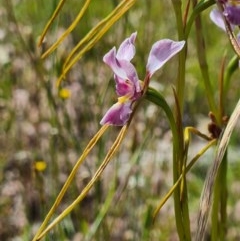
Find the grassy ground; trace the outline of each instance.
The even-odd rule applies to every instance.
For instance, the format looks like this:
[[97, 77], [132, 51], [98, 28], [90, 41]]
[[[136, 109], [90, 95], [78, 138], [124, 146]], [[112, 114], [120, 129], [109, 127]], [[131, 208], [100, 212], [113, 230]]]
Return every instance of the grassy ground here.
[[[0, 240], [29, 240], [48, 211], [71, 169], [86, 144], [99, 128], [99, 122], [105, 112], [115, 101], [114, 85], [111, 71], [102, 61], [103, 55], [114, 45], [118, 46], [132, 31], [139, 31], [136, 45], [137, 51], [135, 62], [140, 76], [144, 77], [145, 65], [151, 45], [160, 38], [168, 38], [177, 39], [177, 34], [174, 15], [170, 1], [141, 0], [137, 2], [127, 15], [114, 25], [98, 44], [77, 63], [67, 77], [63, 85], [67, 92], [60, 94], [56, 88], [56, 79], [60, 73], [63, 62], [68, 52], [90, 28], [111, 11], [118, 1], [106, 0], [106, 7], [102, 7], [97, 0], [93, 1], [87, 13], [80, 24], [53, 54], [45, 60], [40, 59], [41, 49], [49, 45], [67, 28], [81, 8], [81, 3], [76, 0], [68, 1], [47, 36], [45, 46], [37, 48], [37, 40], [47, 21], [56, 6], [57, 1], [14, 1], [4, 0], [0, 6], [0, 64], [1, 68], [0, 85], [0, 182]], [[146, 102], [140, 109], [120, 150], [101, 178], [87, 197], [45, 240], [136, 240], [177, 240], [172, 198], [161, 211], [154, 225], [152, 224], [151, 215], [159, 200], [172, 185], [171, 142], [171, 135], [168, 124], [161, 110]], [[187, 81], [184, 124], [200, 126], [201, 131], [207, 132], [207, 115], [209, 110], [206, 99], [196, 56], [195, 37], [193, 29], [189, 43], [189, 58], [187, 62]], [[117, 133], [119, 128], [111, 128], [96, 147], [78, 173], [71, 187], [59, 208], [58, 213], [77, 196], [99, 165]], [[228, 240], [240, 240], [238, 229], [240, 219], [239, 212], [239, 152], [237, 148], [239, 138], [237, 133], [234, 137], [230, 154], [231, 159], [229, 167], [229, 225]], [[226, 36], [210, 22], [207, 11], [204, 15], [204, 28], [209, 68], [213, 85], [217, 85], [223, 46], [228, 43]], [[203, 161], [196, 165], [188, 177], [189, 185], [189, 202], [193, 233], [196, 227], [195, 221], [202, 187], [207, 170], [213, 156], [213, 152], [208, 152]], [[170, 104], [174, 102], [171, 87], [176, 77], [175, 67], [178, 62], [174, 58], [163, 70], [158, 72], [152, 80], [152, 84], [165, 95]], [[239, 73], [234, 76], [227, 100], [226, 113], [230, 112], [237, 101], [239, 94], [238, 81]], [[190, 149], [195, 154], [203, 142], [194, 138]], [[230, 49], [227, 54], [233, 54]]]

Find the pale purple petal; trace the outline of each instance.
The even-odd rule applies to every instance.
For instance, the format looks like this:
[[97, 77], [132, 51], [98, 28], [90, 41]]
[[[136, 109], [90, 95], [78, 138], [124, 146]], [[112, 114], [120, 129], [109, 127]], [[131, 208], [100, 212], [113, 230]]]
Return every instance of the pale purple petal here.
[[225, 31], [226, 31], [225, 25], [222, 14], [218, 9], [213, 9], [210, 13], [210, 18], [213, 22], [214, 23], [220, 28]]
[[147, 65], [146, 67], [150, 77], [159, 69], [171, 58], [179, 52], [183, 47], [185, 43], [185, 41], [180, 41], [176, 42], [169, 39], [165, 39], [158, 41], [153, 45], [149, 55]]
[[116, 75], [123, 79], [126, 79], [127, 77], [126, 73], [122, 68], [116, 58], [116, 49], [114, 46], [109, 52], [104, 55], [103, 60], [113, 71]]
[[[112, 69], [114, 73], [118, 76], [123, 79], [128, 80], [134, 85], [136, 85], [139, 81], [137, 73], [135, 68], [131, 62], [124, 60], [116, 60], [117, 64], [117, 66], [112, 66]], [[118, 72], [118, 67], [120, 67], [122, 72], [124, 72], [126, 77], [124, 79], [124, 75], [121, 76]], [[115, 69], [113, 68], [116, 67]]]
[[127, 80], [131, 82], [134, 87], [136, 91], [136, 92], [140, 92], [141, 90], [137, 73], [135, 68], [133, 65], [133, 64], [126, 60], [118, 60], [116, 57], [116, 50], [117, 49], [113, 48], [103, 57], [103, 61], [109, 66], [117, 77], [121, 79], [126, 81]]
[[118, 102], [111, 107], [104, 116], [100, 123], [102, 125], [106, 124], [118, 126], [122, 126], [126, 124], [129, 119], [130, 115], [132, 112], [131, 106], [132, 102], [130, 101], [126, 101], [128, 102], [123, 102], [125, 103]]
[[131, 36], [123, 41], [121, 45], [120, 45], [116, 56], [118, 60], [123, 59], [129, 61], [134, 57], [136, 50], [135, 52], [135, 47], [134, 45], [137, 34], [137, 32], [136, 32], [132, 34], [131, 35]]

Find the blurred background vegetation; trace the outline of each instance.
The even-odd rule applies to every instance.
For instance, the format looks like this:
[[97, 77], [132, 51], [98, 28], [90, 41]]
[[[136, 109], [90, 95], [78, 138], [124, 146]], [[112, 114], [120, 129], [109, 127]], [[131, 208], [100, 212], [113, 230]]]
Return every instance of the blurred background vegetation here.
[[[58, 1], [3, 0], [0, 4], [0, 117], [0, 240], [30, 240], [52, 204], [82, 150], [99, 128], [99, 122], [105, 112], [115, 101], [114, 83], [110, 69], [102, 61], [103, 56], [112, 46], [117, 46], [134, 31], [138, 32], [136, 47], [137, 53], [134, 60], [140, 78], [144, 77], [146, 60], [152, 44], [159, 39], [166, 38], [177, 39], [176, 23], [170, 0], [139, 0], [74, 67], [63, 82], [60, 91], [56, 87], [56, 79], [60, 75], [63, 62], [69, 52], [86, 33], [118, 4], [119, 0], [104, 0], [104, 6], [100, 0], [93, 0], [82, 20], [56, 51], [44, 60], [40, 58], [41, 53], [62, 34], [74, 19], [84, 3], [76, 0], [67, 1], [47, 35], [42, 47], [37, 47], [37, 41], [46, 23], [57, 5]], [[167, 121], [162, 112], [150, 103], [144, 102], [134, 119], [129, 132], [119, 152], [89, 195], [83, 201], [70, 215], [47, 236], [44, 240], [135, 240], [177, 240], [174, 216], [173, 203], [171, 198], [161, 211], [153, 226], [151, 216], [160, 199], [172, 185], [171, 135]], [[207, 133], [208, 115], [209, 110], [196, 55], [195, 31], [193, 26], [188, 43], [188, 51], [184, 124], [199, 127], [200, 131]], [[229, 46], [227, 36], [210, 21], [209, 16], [210, 9], [203, 13], [203, 22], [210, 76], [217, 95], [218, 81], [223, 53], [228, 61], [234, 53]], [[229, 153], [230, 161], [228, 176], [229, 180], [229, 223], [228, 240], [239, 240], [240, 201], [239, 131], [234, 136]], [[108, 131], [80, 169], [71, 187], [58, 210], [59, 213], [75, 198], [90, 179], [116, 136], [119, 129], [115, 127]], [[208, 151], [204, 158], [199, 161], [188, 175], [189, 185], [189, 201], [193, 233], [196, 227], [195, 220], [203, 183], [208, 168], [213, 158], [214, 151]], [[175, 82], [178, 61], [174, 58], [152, 78], [151, 84], [163, 94], [170, 104], [174, 103], [172, 88]], [[233, 76], [230, 89], [225, 102], [226, 114], [231, 112], [239, 97], [239, 72]], [[196, 154], [204, 142], [194, 137], [191, 146], [191, 153]]]

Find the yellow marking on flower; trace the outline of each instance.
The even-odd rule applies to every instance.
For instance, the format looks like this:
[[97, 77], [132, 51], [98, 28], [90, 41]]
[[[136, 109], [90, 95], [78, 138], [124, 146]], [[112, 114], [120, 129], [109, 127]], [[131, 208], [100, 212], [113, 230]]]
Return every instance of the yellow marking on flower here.
[[37, 160], [39, 161], [35, 161], [34, 166], [34, 167], [37, 171], [41, 172], [45, 170], [47, 166], [46, 162], [43, 160]]
[[128, 101], [130, 99], [129, 96], [125, 95], [126, 96], [119, 97], [118, 100], [119, 103], [124, 103]]
[[66, 99], [70, 98], [71, 94], [71, 91], [69, 89], [63, 88], [59, 90], [59, 95], [62, 99]]

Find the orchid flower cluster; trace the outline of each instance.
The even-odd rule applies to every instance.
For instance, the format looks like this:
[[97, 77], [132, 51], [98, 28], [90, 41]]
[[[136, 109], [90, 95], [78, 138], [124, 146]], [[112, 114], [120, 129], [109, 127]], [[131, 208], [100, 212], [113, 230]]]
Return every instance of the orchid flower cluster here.
[[159, 69], [169, 60], [180, 51], [184, 48], [185, 41], [174, 41], [169, 39], [165, 39], [157, 41], [151, 48], [146, 67], [146, 74], [143, 85], [141, 83], [137, 74], [137, 72], [134, 66], [131, 62], [135, 54], [135, 45], [134, 45], [136, 38], [137, 34], [136, 32], [131, 34], [131, 36], [123, 41], [117, 51], [115, 46], [103, 57], [103, 61], [111, 68], [114, 74], [114, 78], [116, 85], [116, 91], [118, 98], [118, 102], [113, 105], [107, 112], [102, 119], [100, 123], [102, 125], [106, 124], [110, 125], [121, 126], [125, 125], [128, 121], [130, 117], [133, 110], [133, 103], [140, 99], [144, 93], [144, 89], [148, 86], [150, 79], [155, 72]]
[[238, 0], [219, 0], [219, 2], [223, 7], [224, 9], [223, 14], [229, 22], [230, 23], [233, 25], [240, 25], [240, 1]]

